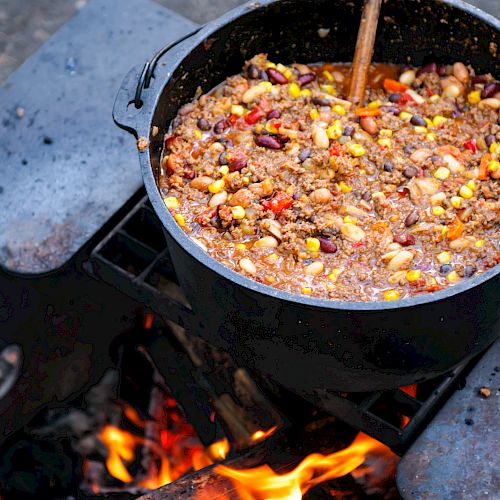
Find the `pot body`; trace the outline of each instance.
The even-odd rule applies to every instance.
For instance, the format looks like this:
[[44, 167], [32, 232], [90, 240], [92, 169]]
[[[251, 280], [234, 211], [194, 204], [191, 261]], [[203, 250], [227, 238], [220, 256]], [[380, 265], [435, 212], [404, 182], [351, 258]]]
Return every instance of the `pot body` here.
[[[393, 303], [344, 303], [291, 295], [254, 282], [226, 268], [207, 255], [182, 232], [165, 208], [155, 182], [165, 132], [180, 106], [192, 99], [198, 86], [206, 92], [229, 75], [239, 72], [244, 61], [259, 52], [267, 52], [271, 60], [285, 62], [352, 61], [362, 1], [304, 0], [282, 0], [249, 4], [225, 15], [167, 54], [156, 71], [151, 87], [143, 93], [144, 106], [138, 111], [115, 112], [115, 120], [123, 127], [149, 138], [149, 148], [139, 154], [145, 184], [152, 204], [164, 225], [173, 264], [180, 282], [199, 320], [196, 333], [227, 350], [241, 363], [266, 375], [286, 387], [313, 401], [326, 391], [367, 391], [392, 388], [422, 381], [442, 373], [484, 349], [498, 336], [500, 328], [499, 286], [500, 274], [498, 267], [447, 290]], [[392, 0], [383, 4], [374, 57], [375, 61], [420, 65], [426, 62], [452, 63], [458, 60], [484, 71], [500, 74], [500, 63], [490, 44], [500, 43], [499, 21], [457, 0], [443, 2], [428, 0], [415, 1]], [[134, 70], [125, 82], [117, 103], [124, 102], [132, 91], [126, 89], [138, 74]], [[318, 28], [330, 29], [329, 34], [323, 38], [318, 35]], [[157, 136], [151, 133], [153, 125], [159, 129]]]

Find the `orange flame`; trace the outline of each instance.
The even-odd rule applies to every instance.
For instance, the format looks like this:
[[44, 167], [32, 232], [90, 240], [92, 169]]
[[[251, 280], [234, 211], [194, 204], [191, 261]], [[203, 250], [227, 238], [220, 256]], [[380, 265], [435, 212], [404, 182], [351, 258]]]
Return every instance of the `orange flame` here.
[[277, 426], [274, 426], [267, 430], [268, 431], [258, 430], [253, 433], [251, 437], [252, 441], [257, 442], [261, 441], [272, 435], [277, 429]]
[[362, 465], [369, 453], [389, 450], [386, 446], [364, 434], [360, 432], [351, 445], [345, 449], [329, 455], [313, 454], [307, 457], [291, 472], [280, 475], [276, 473], [267, 465], [245, 470], [235, 470], [222, 465], [216, 466], [215, 471], [221, 475], [231, 478], [237, 489], [239, 496], [244, 500], [263, 500], [271, 498], [275, 500], [300, 500], [309, 489], [322, 482], [345, 475]]
[[[411, 384], [413, 385], [403, 386], [399, 388], [402, 392], [403, 392], [415, 398], [416, 398], [417, 390], [417, 384]], [[409, 423], [410, 419], [408, 416], [403, 415], [402, 417], [401, 428], [403, 428]]]
[[220, 461], [226, 458], [230, 448], [229, 442], [226, 438], [223, 439], [215, 442], [210, 445], [204, 450], [202, 450], [193, 457], [193, 464], [194, 470], [199, 470], [212, 464], [216, 461]]
[[124, 465], [124, 461], [128, 462], [133, 460], [135, 456], [135, 446], [140, 443], [139, 437], [110, 425], [106, 425], [102, 430], [100, 434], [100, 439], [108, 447], [108, 457], [106, 461], [106, 466], [110, 474], [123, 482], [128, 483], [132, 481], [132, 477]]

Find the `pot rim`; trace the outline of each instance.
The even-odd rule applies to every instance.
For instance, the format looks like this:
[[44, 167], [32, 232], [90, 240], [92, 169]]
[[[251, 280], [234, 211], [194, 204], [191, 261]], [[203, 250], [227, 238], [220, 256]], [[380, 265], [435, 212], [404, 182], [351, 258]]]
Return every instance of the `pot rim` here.
[[[165, 229], [175, 241], [179, 245], [202, 265], [235, 284], [251, 291], [260, 293], [271, 298], [303, 306], [312, 306], [319, 309], [345, 311], [372, 312], [396, 310], [438, 302], [463, 293], [482, 284], [500, 274], [500, 264], [475, 277], [467, 279], [448, 288], [439, 291], [424, 293], [418, 296], [392, 301], [378, 301], [354, 302], [323, 299], [287, 292], [258, 282], [225, 266], [206, 252], [187, 235], [174, 220], [162, 199], [154, 177], [151, 161], [150, 148], [139, 153], [142, 174], [148, 196]], [[264, 9], [271, 4], [280, 2], [282, 0], [262, 0], [257, 3], [252, 1], [235, 8], [209, 23], [185, 43], [176, 50], [175, 61], [169, 68], [168, 74], [156, 92], [155, 100], [149, 108], [149, 116], [145, 117], [144, 135], [149, 136], [152, 126], [152, 119], [160, 98], [172, 75], [193, 50], [222, 27], [256, 10]], [[434, 0], [470, 14], [500, 32], [500, 21], [484, 11], [461, 0]]]

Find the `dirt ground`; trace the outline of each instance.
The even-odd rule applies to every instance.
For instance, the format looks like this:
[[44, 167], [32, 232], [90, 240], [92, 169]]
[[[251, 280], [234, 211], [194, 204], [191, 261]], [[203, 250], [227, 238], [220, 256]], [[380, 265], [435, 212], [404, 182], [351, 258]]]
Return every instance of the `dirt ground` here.
[[[84, 7], [88, 0], [0, 0], [0, 84], [32, 53], [78, 10]], [[159, 3], [175, 11], [196, 22], [201, 23], [214, 19], [226, 11], [245, 2], [242, 0], [155, 0]], [[500, 0], [469, 0], [470, 3], [500, 18]]]

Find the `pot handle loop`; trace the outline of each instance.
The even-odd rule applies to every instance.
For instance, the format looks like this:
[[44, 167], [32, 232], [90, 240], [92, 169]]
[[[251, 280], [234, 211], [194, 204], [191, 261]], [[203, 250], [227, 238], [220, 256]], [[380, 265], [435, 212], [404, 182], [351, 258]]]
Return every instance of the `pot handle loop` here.
[[159, 50], [151, 60], [147, 61], [140, 70], [140, 66], [135, 67], [128, 73], [124, 79], [116, 97], [113, 109], [113, 118], [116, 124], [136, 137], [138, 137], [137, 128], [137, 119], [144, 104], [144, 100], [143, 91], [149, 88], [154, 77], [154, 72], [160, 59], [170, 50], [179, 44], [200, 31], [205, 26], [202, 25]]

